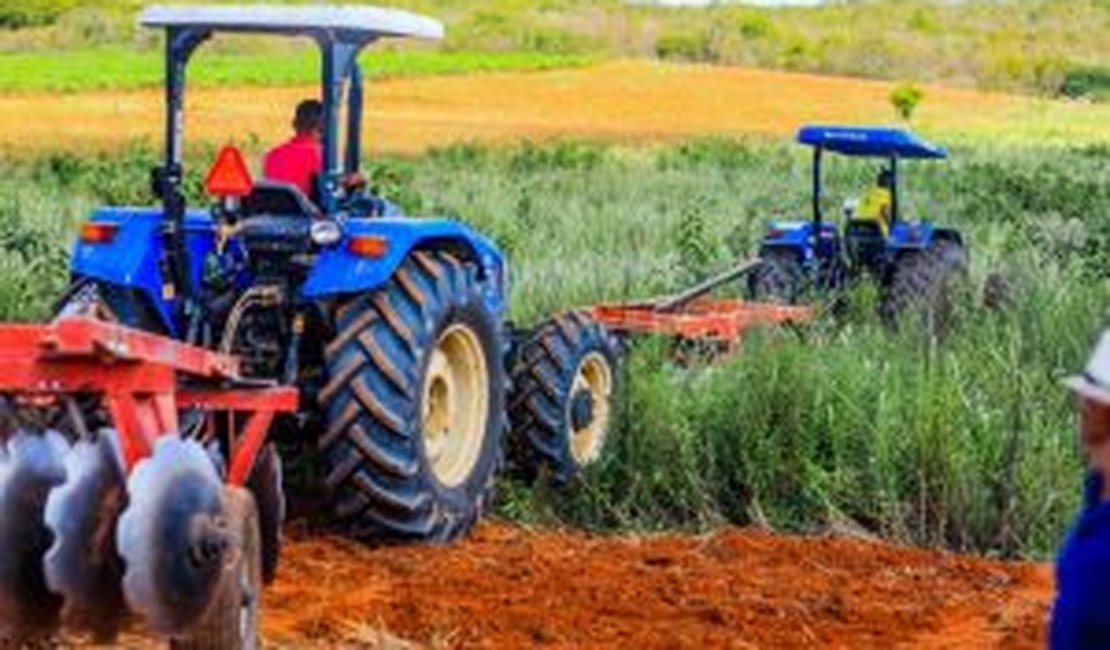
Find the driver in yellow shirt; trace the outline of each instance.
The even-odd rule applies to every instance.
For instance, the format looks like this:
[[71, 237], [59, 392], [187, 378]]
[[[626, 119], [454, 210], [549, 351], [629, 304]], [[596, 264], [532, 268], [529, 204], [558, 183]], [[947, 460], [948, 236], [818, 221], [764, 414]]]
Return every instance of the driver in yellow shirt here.
[[892, 191], [893, 177], [889, 169], [883, 169], [878, 176], [875, 186], [871, 188], [860, 204], [855, 217], [857, 220], [877, 222], [880, 226], [884, 237], [887, 236], [890, 227], [893, 207], [893, 198]]

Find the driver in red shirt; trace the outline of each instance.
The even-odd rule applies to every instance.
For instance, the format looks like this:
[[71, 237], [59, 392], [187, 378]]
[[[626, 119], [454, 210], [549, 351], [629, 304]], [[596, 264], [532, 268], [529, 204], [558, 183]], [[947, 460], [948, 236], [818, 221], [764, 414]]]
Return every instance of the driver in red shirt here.
[[[271, 149], [264, 157], [263, 174], [266, 179], [294, 185], [313, 201], [318, 199], [316, 180], [323, 170], [323, 130], [324, 112], [322, 103], [314, 99], [303, 100], [297, 107], [292, 124], [295, 134], [290, 140]], [[364, 188], [367, 183], [365, 176], [358, 171], [345, 175], [341, 180], [341, 186], [348, 192]]]
[[322, 143], [323, 123], [323, 105], [318, 100], [310, 99], [301, 102], [296, 109], [292, 125], [295, 133], [291, 139], [269, 151], [264, 157], [264, 176], [269, 180], [288, 183], [296, 186], [308, 197], [316, 197], [315, 185], [316, 177], [323, 171], [323, 147]]

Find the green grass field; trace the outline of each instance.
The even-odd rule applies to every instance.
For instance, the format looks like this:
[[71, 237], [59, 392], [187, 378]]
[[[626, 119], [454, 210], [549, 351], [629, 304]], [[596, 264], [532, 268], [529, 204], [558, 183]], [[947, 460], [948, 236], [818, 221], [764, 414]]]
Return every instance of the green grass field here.
[[[141, 51], [116, 47], [65, 52], [10, 54], [0, 55], [0, 92], [70, 92], [94, 90], [126, 90], [161, 86], [164, 74], [161, 51]], [[590, 56], [510, 52], [376, 51], [362, 56], [365, 75], [370, 78], [408, 77], [467, 74], [496, 71], [542, 70], [580, 66], [591, 62]], [[258, 54], [236, 54], [201, 51], [190, 69], [190, 81], [201, 86], [272, 86], [313, 84], [319, 80], [318, 54], [307, 50]]]
[[[728, 522], [765, 522], [778, 529], [812, 531], [847, 522], [896, 540], [993, 553], [1042, 556], [1055, 547], [1078, 501], [1081, 469], [1074, 440], [1072, 407], [1059, 379], [1079, 368], [1100, 328], [1109, 323], [1110, 155], [1104, 146], [998, 148], [958, 147], [950, 163], [909, 167], [907, 210], [962, 227], [972, 248], [971, 286], [961, 303], [960, 324], [942, 345], [929, 344], [912, 327], [892, 335], [874, 316], [875, 293], [865, 287], [851, 297], [850, 317], [750, 338], [739, 356], [716, 368], [688, 368], [671, 363], [664, 342], [640, 341], [629, 355], [612, 452], [568, 498], [505, 481], [498, 508], [507, 515], [529, 521], [560, 521], [607, 530], [697, 528]], [[785, 145], [706, 140], [649, 149], [569, 143], [494, 149], [458, 145], [417, 158], [382, 161], [372, 169], [384, 191], [416, 213], [458, 216], [493, 237], [512, 258], [512, 317], [523, 324], [570, 306], [670, 292], [752, 253], [766, 219], [805, 214], [806, 156]], [[124, 155], [87, 159], [65, 154], [2, 164], [0, 196], [0, 319], [43, 317], [66, 282], [66, 247], [79, 220], [97, 203], [148, 203], [146, 174], [154, 153], [142, 146]], [[868, 183], [873, 169], [848, 163], [831, 165], [829, 208]], [[1004, 272], [1013, 288], [1013, 306], [1002, 312], [985, 311], [978, 297], [988, 273]]]

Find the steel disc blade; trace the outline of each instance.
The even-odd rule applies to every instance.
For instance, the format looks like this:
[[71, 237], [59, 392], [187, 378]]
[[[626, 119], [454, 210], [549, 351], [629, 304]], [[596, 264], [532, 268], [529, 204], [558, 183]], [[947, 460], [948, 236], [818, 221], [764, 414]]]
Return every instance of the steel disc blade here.
[[126, 566], [123, 587], [125, 599], [132, 610], [142, 615], [156, 632], [173, 637], [186, 630], [203, 616], [214, 595], [224, 563], [224, 552], [228, 540], [222, 500], [222, 486], [211, 460], [203, 447], [194, 441], [167, 436], [157, 441], [153, 454], [134, 469], [127, 483], [129, 503], [120, 518], [116, 533], [117, 546]]
[[56, 626], [61, 600], [48, 590], [43, 573], [42, 560], [51, 538], [43, 520], [43, 512], [48, 492], [65, 479], [64, 459], [68, 446], [64, 437], [54, 431], [37, 435], [19, 431], [6, 442], [6, 456], [0, 459], [0, 619], [7, 633], [17, 638]]
[[64, 598], [66, 621], [94, 630], [98, 639], [107, 640], [115, 637], [126, 610], [120, 582], [123, 575], [123, 564], [116, 550], [115, 537], [116, 524], [126, 499], [126, 483], [115, 430], [101, 430], [96, 439], [79, 441], [66, 457], [66, 481], [50, 492], [45, 508], [45, 522], [53, 536], [53, 542], [44, 559], [45, 578], [50, 589]]

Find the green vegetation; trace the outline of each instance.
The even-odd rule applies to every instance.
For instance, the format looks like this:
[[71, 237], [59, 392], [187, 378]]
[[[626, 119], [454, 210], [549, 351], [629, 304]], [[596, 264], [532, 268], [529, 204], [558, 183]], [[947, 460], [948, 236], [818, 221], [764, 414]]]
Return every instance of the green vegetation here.
[[[1110, 245], [1110, 150], [1093, 146], [1046, 149], [958, 148], [949, 164], [920, 164], [909, 170], [907, 210], [963, 227], [972, 246], [972, 285], [959, 326], [943, 345], [927, 345], [913, 328], [891, 335], [873, 317], [874, 292], [863, 290], [852, 298], [852, 317], [791, 331], [766, 332], [749, 339], [740, 355], [719, 367], [691, 368], [674, 365], [664, 340], [635, 344], [624, 377], [622, 406], [610, 456], [567, 498], [505, 481], [500, 511], [530, 521], [562, 521], [602, 529], [700, 528], [727, 521], [806, 531], [848, 525], [909, 542], [1007, 554], [1042, 555], [1054, 547], [1077, 504], [1081, 470], [1075, 447], [1071, 406], [1059, 379], [1080, 367], [1100, 327], [1108, 325]], [[418, 212], [462, 216], [498, 241], [513, 257], [513, 318], [525, 323], [567, 306], [665, 293], [751, 253], [767, 218], [806, 214], [807, 158], [792, 147], [709, 139], [649, 150], [570, 143], [501, 149], [455, 146], [415, 159], [395, 159], [376, 164], [372, 173], [388, 194]], [[65, 245], [78, 220], [97, 203], [148, 203], [146, 169], [156, 158], [151, 148], [137, 147], [125, 155], [88, 160], [61, 153], [25, 163], [5, 162], [0, 178], [0, 319], [41, 317], [65, 282]], [[867, 184], [874, 171], [862, 164], [830, 164], [830, 207]], [[978, 294], [989, 272], [1005, 272], [1015, 304], [1002, 313], [980, 309]], [[192, 165], [194, 194], [201, 164]]]
[[[1106, 60], [1110, 60], [1110, 7], [1105, 0], [971, 0], [955, 3], [926, 0], [882, 0], [834, 3], [819, 7], [765, 8], [730, 5], [702, 8], [631, 6], [622, 0], [399, 0], [393, 4], [442, 17], [449, 26], [445, 50], [469, 52], [531, 52], [562, 55], [641, 56], [925, 82], [944, 81], [993, 89], [1026, 91], [1050, 95], [1078, 92], [1096, 99], [1105, 96], [1105, 83], [1088, 84], [1092, 72], [1102, 79]], [[111, 45], [149, 50], [157, 44], [157, 36], [136, 31], [132, 20], [138, 1], [111, 3], [100, 0], [0, 1], [0, 52], [53, 52]], [[238, 53], [256, 53], [256, 46], [233, 43], [225, 48]], [[50, 26], [4, 32], [1, 28], [45, 24]]]
[[17, 28], [48, 24], [55, 21], [64, 13], [72, 9], [78, 4], [76, 0], [0, 0], [0, 28]]
[[[52, 91], [59, 92], [156, 87], [162, 83], [164, 62], [159, 52], [114, 48], [101, 48], [71, 52], [2, 55], [0, 71], [0, 91]], [[584, 56], [517, 52], [489, 52], [383, 51], [363, 56], [364, 72], [369, 78], [405, 77], [464, 74], [494, 71], [537, 70], [578, 66], [588, 63], [590, 59]], [[316, 83], [319, 77], [318, 56], [313, 52], [304, 50], [297, 52], [254, 54], [231, 54], [218, 52], [201, 52], [190, 72], [190, 81], [201, 86], [251, 85], [295, 85]]]
[[1078, 67], [1068, 71], [1065, 75], [1061, 88], [1061, 93], [1065, 96], [1073, 98], [1089, 98], [1098, 101], [1110, 101], [1110, 66], [1093, 66], [1089, 67]]

